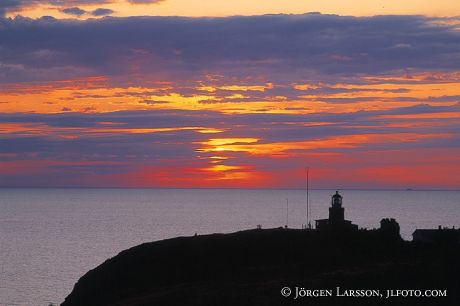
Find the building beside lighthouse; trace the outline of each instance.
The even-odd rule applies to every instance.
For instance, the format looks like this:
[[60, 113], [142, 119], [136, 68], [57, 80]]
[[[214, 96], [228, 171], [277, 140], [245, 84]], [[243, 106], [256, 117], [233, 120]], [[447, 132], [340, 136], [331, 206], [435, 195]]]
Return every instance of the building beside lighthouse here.
[[331, 205], [329, 209], [329, 219], [323, 219], [315, 220], [316, 229], [321, 230], [358, 230], [358, 226], [351, 222], [353, 221], [345, 220], [344, 213], [344, 208], [342, 205], [343, 197], [337, 192], [332, 196]]

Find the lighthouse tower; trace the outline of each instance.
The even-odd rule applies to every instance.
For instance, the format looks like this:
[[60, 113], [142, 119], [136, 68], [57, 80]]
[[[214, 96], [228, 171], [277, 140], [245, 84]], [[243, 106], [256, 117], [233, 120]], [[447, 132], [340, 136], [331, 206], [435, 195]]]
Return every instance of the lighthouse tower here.
[[345, 220], [344, 217], [344, 209], [342, 206], [342, 196], [336, 190], [336, 192], [332, 197], [331, 206], [329, 209], [329, 221], [334, 223], [338, 222], [342, 222]]
[[344, 208], [342, 205], [342, 201], [343, 199], [337, 190], [336, 193], [332, 196], [331, 205], [329, 209], [329, 219], [322, 219], [316, 220], [316, 229], [321, 230], [357, 230], [359, 227], [348, 220], [345, 220], [344, 215]]

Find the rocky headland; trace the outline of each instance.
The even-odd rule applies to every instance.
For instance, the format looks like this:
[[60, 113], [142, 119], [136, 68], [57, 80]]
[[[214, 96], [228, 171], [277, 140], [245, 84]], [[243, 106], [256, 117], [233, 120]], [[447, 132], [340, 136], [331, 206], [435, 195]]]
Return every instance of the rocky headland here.
[[[203, 235], [170, 239], [143, 244], [124, 251], [84, 275], [76, 284], [73, 290], [65, 300], [62, 306], [121, 305], [333, 305], [458, 305], [460, 294], [460, 245], [449, 243], [421, 244], [402, 240], [398, 235], [386, 233], [381, 230], [326, 231], [277, 228], [249, 230], [226, 234]], [[429, 297], [391, 296], [387, 298], [388, 290], [419, 290], [424, 294], [426, 290], [445, 290], [447, 296]], [[360, 294], [357, 290], [378, 290], [382, 296], [337, 296], [337, 286], [344, 293]], [[332, 290], [333, 296], [319, 296], [319, 290]], [[280, 291], [287, 286], [291, 291], [290, 297], [284, 297]], [[295, 298], [299, 290], [306, 296]], [[402, 292], [391, 291], [397, 295]]]

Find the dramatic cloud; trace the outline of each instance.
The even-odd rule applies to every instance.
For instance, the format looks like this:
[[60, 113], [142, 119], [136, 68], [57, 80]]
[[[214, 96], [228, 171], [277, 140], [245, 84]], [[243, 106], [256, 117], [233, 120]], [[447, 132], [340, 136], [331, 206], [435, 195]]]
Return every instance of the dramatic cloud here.
[[[454, 25], [440, 25], [435, 23], [440, 20], [416, 16], [383, 16], [366, 18], [344, 17], [329, 15], [308, 14], [294, 16], [278, 15], [266, 16], [192, 19], [176, 17], [146, 17], [83, 21], [62, 21], [46, 19], [32, 20], [21, 18], [1, 21], [0, 40], [9, 42], [3, 48], [2, 69], [5, 73], [0, 77], [2, 81], [34, 80], [53, 77], [53, 72], [69, 74], [74, 70], [74, 76], [85, 74], [96, 74], [111, 75], [133, 73], [149, 75], [182, 76], [187, 79], [197, 74], [223, 74], [236, 77], [247, 76], [272, 75], [282, 79], [288, 78], [293, 81], [308, 79], [323, 79], [330, 75], [356, 75], [364, 73], [381, 74], [409, 69], [416, 70], [455, 70], [460, 68], [460, 34]], [[37, 60], [35, 53], [48, 49], [56, 55], [52, 61]], [[45, 68], [49, 70], [47, 74], [42, 73]], [[397, 45], [411, 45], [402, 48]]]
[[[4, 186], [21, 185], [21, 181], [14, 183], [16, 177], [30, 176], [30, 167], [36, 173], [48, 178], [45, 184], [64, 186], [68, 184], [107, 186], [172, 186], [186, 177], [192, 180], [183, 183], [193, 187], [193, 181], [198, 179], [201, 186], [218, 186], [222, 181], [237, 185], [243, 183], [264, 186], [299, 186], [302, 173], [296, 173], [306, 162], [317, 171], [318, 186], [327, 187], [330, 182], [344, 184], [345, 177], [337, 174], [331, 179], [329, 171], [334, 169], [348, 173], [362, 173], [353, 179], [346, 179], [348, 187], [356, 187], [360, 184], [373, 187], [377, 180], [387, 186], [396, 186], [400, 183], [399, 179], [388, 177], [382, 182], [379, 176], [404, 163], [406, 168], [419, 174], [421, 167], [431, 167], [431, 174], [442, 179], [434, 185], [455, 186], [459, 183], [456, 177], [443, 176], [442, 171], [457, 166], [447, 164], [458, 160], [460, 150], [459, 123], [460, 106], [456, 105], [450, 107], [437, 107], [421, 106], [395, 109], [390, 111], [374, 111], [338, 114], [321, 113], [314, 115], [250, 114], [228, 115], [217, 112], [175, 111], [164, 110], [91, 114], [68, 113], [44, 115], [30, 114], [0, 115], [0, 131], [5, 136], [0, 138], [0, 154], [5, 171], [0, 176], [0, 184]], [[435, 123], [439, 120], [416, 116], [426, 114], [434, 115], [448, 113], [457, 116], [440, 124]], [[169, 168], [177, 170], [175, 183], [169, 176], [156, 177], [152, 174]], [[420, 186], [427, 186], [434, 183], [425, 177]], [[398, 115], [412, 115], [415, 119], [398, 118]], [[377, 177], [363, 175], [367, 171], [374, 171]], [[255, 181], [253, 176], [265, 177], [264, 181]], [[403, 179], [409, 182], [414, 177], [407, 174]], [[102, 179], [98, 183], [91, 179], [95, 177]], [[39, 180], [25, 180], [30, 184]], [[244, 169], [250, 164], [253, 170]], [[26, 170], [20, 165], [28, 165]], [[360, 181], [366, 177], [367, 183]]]
[[[46, 18], [34, 20], [21, 17], [0, 20], [0, 165], [0, 186], [75, 186], [286, 187], [300, 187], [303, 181], [303, 168], [308, 165], [315, 169], [317, 187], [389, 187], [459, 188], [460, 154], [460, 37], [457, 19], [432, 18], [417, 16], [344, 17], [332, 15], [307, 14], [217, 18], [155, 17], [107, 18], [83, 21]], [[111, 14], [107, 9], [87, 9], [80, 2], [65, 8], [81, 7], [94, 16]]]

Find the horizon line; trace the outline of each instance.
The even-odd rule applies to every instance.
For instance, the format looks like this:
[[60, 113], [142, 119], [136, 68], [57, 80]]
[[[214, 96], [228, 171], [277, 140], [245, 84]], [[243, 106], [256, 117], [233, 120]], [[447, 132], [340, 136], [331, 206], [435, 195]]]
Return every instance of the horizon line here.
[[[256, 187], [252, 188], [236, 187], [103, 187], [81, 186], [0, 186], [0, 189], [117, 189], [136, 190], [155, 189], [159, 190], [163, 189], [170, 190], [201, 190], [205, 189], [210, 190], [307, 190], [304, 188], [284, 188], [278, 187], [272, 188]], [[325, 190], [334, 190], [341, 191], [345, 190], [354, 191], [423, 191], [460, 191], [460, 189], [453, 189], [445, 188], [447, 189], [425, 188], [309, 188], [309, 190], [316, 190], [320, 191]]]

